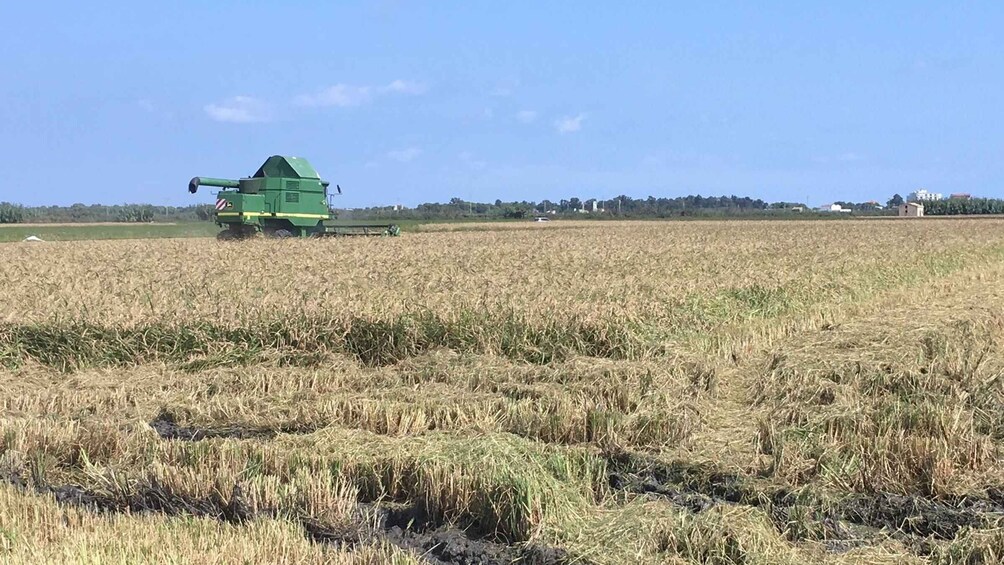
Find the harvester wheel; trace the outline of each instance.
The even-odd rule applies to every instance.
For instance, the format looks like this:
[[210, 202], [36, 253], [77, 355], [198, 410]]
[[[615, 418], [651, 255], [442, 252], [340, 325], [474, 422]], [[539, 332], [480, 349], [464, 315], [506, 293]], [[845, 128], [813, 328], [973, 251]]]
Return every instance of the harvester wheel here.
[[293, 236], [292, 232], [288, 230], [284, 229], [277, 229], [272, 234], [274, 238], [288, 238]]
[[238, 238], [238, 234], [234, 233], [235, 232], [229, 229], [218, 232], [216, 237], [218, 241], [230, 241], [234, 240]]

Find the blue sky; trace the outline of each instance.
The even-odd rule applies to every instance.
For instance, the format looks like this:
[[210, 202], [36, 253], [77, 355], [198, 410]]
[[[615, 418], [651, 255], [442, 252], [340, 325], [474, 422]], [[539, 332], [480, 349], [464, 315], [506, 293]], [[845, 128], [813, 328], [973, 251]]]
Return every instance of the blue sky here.
[[340, 207], [447, 200], [452, 197], [478, 200], [704, 194], [738, 194], [773, 200], [881, 200], [919, 188], [1004, 197], [1004, 38], [1004, 4], [997, 2], [432, 2], [251, 2], [39, 2], [0, 3], [0, 19], [8, 24], [0, 38], [0, 147], [8, 163], [0, 198], [30, 204], [147, 202], [174, 205], [211, 201], [211, 194], [188, 195], [187, 180], [194, 175], [233, 177], [250, 175], [269, 154], [290, 154], [308, 158], [324, 177], [343, 186]]

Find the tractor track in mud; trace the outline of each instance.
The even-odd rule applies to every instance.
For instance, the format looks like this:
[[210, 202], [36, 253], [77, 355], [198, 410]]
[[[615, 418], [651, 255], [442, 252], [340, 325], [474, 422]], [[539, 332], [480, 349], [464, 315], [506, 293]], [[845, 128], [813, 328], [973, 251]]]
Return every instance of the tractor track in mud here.
[[163, 439], [172, 440], [191, 441], [195, 442], [213, 438], [236, 439], [272, 439], [281, 433], [286, 434], [307, 434], [315, 432], [324, 426], [294, 426], [264, 427], [241, 424], [211, 427], [191, 426], [179, 424], [175, 415], [168, 411], [163, 410], [147, 424]]
[[[888, 493], [852, 494], [828, 500], [815, 493], [784, 488], [756, 489], [743, 476], [724, 472], [705, 465], [681, 462], [665, 463], [646, 457], [627, 453], [607, 455], [609, 486], [616, 491], [657, 497], [697, 514], [718, 506], [750, 506], [764, 510], [778, 532], [795, 541], [809, 539], [823, 542], [831, 551], [840, 552], [863, 545], [883, 536], [900, 540], [918, 555], [931, 554], [934, 541], [951, 540], [964, 529], [999, 527], [1004, 521], [1004, 490], [991, 489], [986, 496], [944, 497], [936, 499], [920, 496]], [[791, 525], [800, 523], [800, 534], [792, 533]]]
[[[483, 536], [473, 535], [442, 520], [434, 520], [416, 505], [359, 502], [352, 523], [336, 525], [322, 523], [307, 517], [294, 518], [304, 530], [304, 535], [313, 542], [349, 549], [365, 544], [383, 541], [420, 556], [434, 565], [560, 565], [571, 563], [589, 565], [588, 561], [573, 558], [562, 548], [530, 544], [509, 544]], [[71, 484], [30, 486], [22, 476], [12, 473], [0, 473], [0, 479], [22, 491], [52, 496], [58, 503], [82, 508], [99, 513], [157, 513], [169, 516], [191, 516], [211, 518], [233, 524], [242, 524], [256, 518], [290, 518], [277, 509], [252, 510], [247, 503], [239, 486], [235, 485], [229, 498], [215, 492], [204, 499], [176, 493], [154, 482], [127, 496], [111, 496]]]
[[257, 428], [242, 426], [234, 426], [214, 428], [194, 427], [180, 425], [169, 419], [159, 418], [148, 423], [162, 439], [174, 440], [195, 441], [217, 438], [247, 439], [258, 438], [269, 439], [275, 437], [279, 432], [275, 430], [264, 428]]

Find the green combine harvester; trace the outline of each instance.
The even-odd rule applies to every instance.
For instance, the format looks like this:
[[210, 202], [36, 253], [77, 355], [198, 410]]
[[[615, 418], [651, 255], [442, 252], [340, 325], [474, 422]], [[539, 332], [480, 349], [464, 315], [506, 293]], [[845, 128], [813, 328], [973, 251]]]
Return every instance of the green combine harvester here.
[[[322, 180], [306, 159], [274, 155], [268, 158], [253, 176], [236, 180], [196, 177], [189, 182], [189, 192], [196, 193], [199, 186], [219, 187], [215, 209], [216, 224], [225, 229], [216, 236], [221, 240], [245, 239], [260, 234], [275, 238], [366, 235], [398, 236], [400, 232], [398, 226], [391, 224], [336, 223], [329, 198], [329, 182]], [[341, 193], [340, 187], [336, 186], [337, 194]]]

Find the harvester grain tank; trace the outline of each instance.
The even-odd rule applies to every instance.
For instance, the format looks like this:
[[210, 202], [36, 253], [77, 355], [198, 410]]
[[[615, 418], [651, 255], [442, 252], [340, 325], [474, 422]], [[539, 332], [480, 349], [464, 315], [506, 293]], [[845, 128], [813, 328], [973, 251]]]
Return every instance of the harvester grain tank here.
[[[275, 238], [362, 235], [399, 235], [400, 229], [394, 224], [365, 224], [336, 222], [329, 200], [329, 182], [321, 179], [315, 169], [303, 158], [274, 155], [268, 158], [252, 176], [236, 180], [194, 176], [189, 183], [189, 192], [195, 194], [200, 186], [220, 187], [214, 211], [216, 223], [224, 229], [217, 235], [221, 240], [240, 239], [260, 234]], [[336, 184], [337, 194], [342, 192]]]

